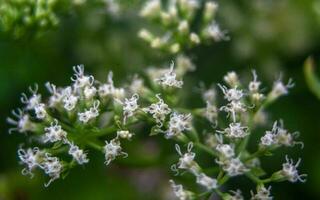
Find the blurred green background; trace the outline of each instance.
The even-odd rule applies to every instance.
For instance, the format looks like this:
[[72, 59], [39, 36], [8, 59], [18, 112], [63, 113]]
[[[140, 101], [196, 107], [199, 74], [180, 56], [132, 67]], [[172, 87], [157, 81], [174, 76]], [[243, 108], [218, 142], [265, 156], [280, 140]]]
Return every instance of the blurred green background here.
[[[66, 12], [60, 16], [60, 24], [55, 28], [44, 32], [36, 36], [30, 34], [15, 40], [10, 33], [0, 33], [0, 141], [0, 199], [152, 199], [171, 199], [163, 195], [167, 189], [167, 181], [172, 175], [168, 166], [175, 162], [176, 157], [173, 148], [173, 144], [159, 137], [148, 138], [143, 134], [125, 147], [130, 154], [128, 159], [107, 167], [103, 164], [104, 160], [103, 156], [90, 154], [91, 161], [88, 165], [72, 170], [65, 180], [58, 180], [48, 188], [44, 188], [42, 175], [38, 174], [32, 180], [19, 174], [22, 168], [18, 163], [16, 151], [19, 144], [25, 140], [24, 136], [17, 134], [8, 135], [8, 126], [5, 121], [11, 110], [19, 106], [20, 93], [26, 91], [27, 87], [35, 82], [42, 86], [47, 80], [61, 86], [69, 84], [73, 65], [84, 64], [87, 71], [95, 75], [98, 80], [106, 80], [108, 70], [113, 70], [118, 83], [125, 82], [127, 76], [136, 73], [140, 73], [148, 66], [169, 63], [173, 57], [149, 48], [146, 44], [137, 37], [137, 31], [147, 23], [138, 17], [137, 10], [141, 5], [139, 1], [129, 1], [121, 9], [118, 15], [109, 14], [99, 5], [89, 3], [75, 10]], [[266, 85], [270, 86], [281, 70], [285, 77], [292, 77], [296, 85], [289, 96], [284, 97], [270, 108], [270, 117], [274, 119], [284, 118], [286, 127], [290, 130], [298, 130], [301, 134], [300, 140], [306, 144], [303, 150], [297, 148], [287, 151], [269, 159], [265, 159], [263, 163], [271, 169], [279, 169], [284, 153], [289, 153], [295, 158], [301, 157], [303, 161], [300, 168], [301, 172], [308, 174], [308, 181], [304, 184], [277, 183], [273, 185], [272, 193], [279, 199], [320, 199], [320, 101], [308, 91], [303, 73], [303, 62], [311, 54], [320, 65], [320, 0], [224, 0], [219, 2], [218, 21], [224, 29], [228, 30], [231, 40], [204, 46], [200, 46], [186, 52], [193, 60], [197, 66], [197, 70], [187, 76], [194, 82], [202, 81], [208, 84], [221, 82], [222, 77], [228, 70], [235, 70], [240, 74], [247, 74], [252, 68], [256, 68]], [[249, 193], [249, 187], [243, 191]], [[40, 91], [45, 91], [43, 86]]]

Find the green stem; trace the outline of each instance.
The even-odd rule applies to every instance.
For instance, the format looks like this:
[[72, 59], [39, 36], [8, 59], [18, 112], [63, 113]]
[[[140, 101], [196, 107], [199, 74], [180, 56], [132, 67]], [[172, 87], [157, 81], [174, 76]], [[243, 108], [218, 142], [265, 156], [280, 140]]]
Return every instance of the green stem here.
[[212, 150], [203, 144], [202, 144], [199, 142], [195, 143], [194, 142], [194, 146], [202, 150], [215, 157], [218, 157], [217, 153]]

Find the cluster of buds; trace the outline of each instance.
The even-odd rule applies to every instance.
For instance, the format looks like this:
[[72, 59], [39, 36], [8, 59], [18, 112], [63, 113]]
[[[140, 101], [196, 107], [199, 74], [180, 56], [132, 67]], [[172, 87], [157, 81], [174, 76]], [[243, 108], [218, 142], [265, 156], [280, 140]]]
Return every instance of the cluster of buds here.
[[[158, 49], [175, 54], [186, 48], [189, 48], [211, 40], [216, 41], [227, 40], [226, 32], [221, 30], [218, 24], [216, 23], [215, 18], [218, 7], [217, 3], [210, 1], [205, 1], [203, 11], [202, 8], [202, 2], [195, 0], [169, 0], [165, 6], [161, 0], [147, 0], [140, 12], [140, 16], [153, 22], [161, 26], [163, 35], [158, 35], [153, 33], [145, 28], [141, 29], [138, 35], [144, 40], [153, 48]], [[201, 10], [201, 21], [200, 25], [196, 30], [194, 27], [195, 17]]]
[[58, 2], [57, 0], [46, 1], [46, 0], [13, 0], [11, 1], [2, 1], [0, 4], [0, 25], [4, 31], [9, 31], [13, 33], [17, 37], [24, 35], [28, 29], [32, 28], [37, 29], [44, 30], [57, 25], [60, 22], [54, 10]]
[[[268, 105], [281, 95], [287, 94], [291, 84], [286, 85], [277, 80], [270, 92], [264, 95], [260, 89], [260, 84], [254, 71], [253, 80], [248, 85], [244, 85], [234, 71], [229, 73], [223, 78], [227, 85], [217, 84], [222, 92], [224, 102], [218, 103], [217, 92], [212, 88], [202, 91], [203, 107], [195, 108], [186, 108], [179, 102], [179, 92], [184, 86], [183, 75], [194, 66], [185, 56], [180, 56], [176, 63], [176, 68], [173, 63], [165, 69], [151, 69], [147, 70], [148, 81], [135, 76], [130, 86], [116, 87], [113, 78], [113, 73], [109, 72], [106, 83], [98, 81], [91, 75], [85, 74], [83, 65], [75, 66], [71, 84], [65, 87], [58, 87], [50, 83], [46, 84], [50, 95], [45, 102], [42, 95], [38, 93], [38, 87], [30, 88], [30, 95], [22, 94], [21, 100], [24, 107], [13, 112], [15, 118], [8, 118], [8, 122], [15, 126], [8, 131], [22, 133], [33, 140], [27, 140], [31, 147], [18, 149], [18, 155], [25, 168], [21, 171], [25, 175], [33, 175], [34, 170], [42, 169], [50, 178], [46, 186], [65, 174], [75, 166], [90, 163], [88, 150], [95, 150], [104, 155], [106, 165], [128, 156], [130, 152], [126, 153], [123, 141], [133, 139], [134, 135], [144, 131], [137, 123], [144, 123], [149, 126], [151, 131], [150, 135], [160, 135], [177, 143], [175, 147], [180, 159], [171, 168], [178, 176], [187, 173], [192, 174], [195, 184], [201, 186], [199, 191], [186, 190], [183, 186], [170, 181], [174, 192], [178, 199], [187, 199], [198, 198], [215, 192], [224, 199], [243, 199], [241, 190], [225, 191], [223, 186], [235, 176], [246, 176], [257, 185], [257, 194], [252, 193], [252, 199], [271, 199], [271, 187], [266, 189], [264, 185], [276, 181], [304, 182], [306, 174], [298, 174], [298, 167], [300, 160], [295, 164], [292, 159], [287, 158], [281, 170], [275, 172], [268, 178], [263, 172], [260, 160], [264, 155], [268, 155], [278, 147], [293, 147], [301, 142], [295, 141], [296, 133], [290, 133], [285, 129], [282, 122], [275, 122], [271, 131], [267, 131], [257, 142], [257, 152], [250, 152], [247, 147], [252, 134], [257, 134], [255, 130], [259, 124], [255, 121], [257, 115], [264, 111]], [[211, 160], [209, 168], [203, 166], [196, 153]], [[183, 146], [187, 146], [187, 152], [181, 151]], [[257, 94], [263, 98], [252, 98]], [[280, 93], [280, 84], [283, 89]]]

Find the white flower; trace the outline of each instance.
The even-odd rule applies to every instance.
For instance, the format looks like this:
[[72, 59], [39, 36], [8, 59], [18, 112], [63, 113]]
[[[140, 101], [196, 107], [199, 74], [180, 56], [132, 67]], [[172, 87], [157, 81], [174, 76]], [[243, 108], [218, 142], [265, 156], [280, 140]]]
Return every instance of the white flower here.
[[239, 101], [243, 98], [244, 94], [242, 90], [237, 89], [237, 87], [231, 88], [229, 89], [225, 86], [218, 84], [218, 85], [222, 91], [224, 95], [224, 98], [228, 100], [230, 102], [235, 101]]
[[161, 9], [161, 5], [160, 0], [148, 0], [143, 7], [140, 12], [140, 15], [143, 17], [148, 17], [152, 18], [156, 16], [160, 13]]
[[262, 146], [270, 146], [274, 144], [275, 144], [274, 135], [275, 134], [271, 134], [273, 133], [267, 131], [265, 135], [262, 137], [261, 136], [260, 143]]
[[106, 84], [102, 84], [99, 88], [98, 92], [99, 92], [100, 97], [104, 97], [108, 95], [113, 95], [115, 89], [113, 81], [113, 73], [111, 70], [108, 74], [107, 82]]
[[77, 163], [81, 165], [89, 162], [89, 158], [88, 160], [87, 155], [86, 152], [85, 154], [83, 150], [79, 149], [80, 148], [72, 143], [69, 143], [70, 147], [68, 152], [77, 162]]
[[183, 81], [180, 81], [176, 80], [176, 73], [174, 71], [174, 62], [172, 62], [170, 66], [170, 69], [160, 77], [154, 80], [161, 85], [165, 86], [181, 88], [183, 84]]
[[134, 77], [129, 87], [129, 88], [132, 93], [136, 93], [142, 95], [140, 94], [144, 94], [144, 92], [148, 89], [144, 86], [144, 82], [143, 79], [139, 78], [136, 76], [134, 76]]
[[45, 109], [45, 104], [41, 103], [37, 104], [34, 108], [35, 114], [36, 114], [36, 118], [40, 119], [44, 119], [47, 115], [47, 113]]
[[47, 187], [55, 180], [59, 178], [63, 168], [62, 165], [57, 157], [51, 157], [50, 154], [46, 153], [45, 152], [44, 162], [43, 160], [40, 166], [50, 178], [50, 180], [45, 185], [45, 187]]
[[294, 162], [291, 158], [290, 160], [286, 154], [286, 163], [283, 163], [282, 166], [282, 174], [291, 182], [298, 182], [296, 181], [304, 182], [306, 181], [305, 177], [308, 175], [304, 174], [299, 175], [297, 168], [299, 165], [301, 161], [301, 159], [300, 157], [295, 165]]
[[96, 95], [97, 89], [93, 86], [86, 86], [84, 90], [84, 95], [86, 99], [91, 99]]
[[210, 177], [203, 173], [201, 173], [196, 175], [196, 182], [201, 185], [205, 187], [206, 187], [207, 190], [211, 190], [216, 188], [218, 187], [217, 180]]
[[186, 72], [193, 71], [197, 68], [195, 66], [192, 62], [190, 58], [184, 55], [181, 54], [177, 56], [176, 61], [176, 67], [175, 71], [178, 77], [182, 77]]
[[229, 160], [220, 161], [216, 160], [216, 162], [220, 165], [221, 165], [223, 170], [230, 176], [235, 176], [240, 175], [248, 171], [249, 169], [241, 162], [239, 158], [232, 158]]
[[227, 106], [222, 106], [220, 109], [220, 110], [228, 113], [228, 116], [232, 115], [231, 116], [234, 123], [236, 120], [236, 114], [239, 113], [243, 113], [247, 111], [245, 110], [247, 110], [245, 105], [240, 101], [231, 101], [231, 102], [226, 105]]
[[174, 112], [171, 116], [170, 119], [169, 123], [169, 127], [165, 134], [165, 137], [168, 138], [172, 138], [172, 137], [180, 135], [183, 131], [192, 129], [191, 128], [191, 121], [192, 119], [191, 114], [179, 114]]
[[111, 70], [108, 74], [107, 81], [108, 82], [99, 86], [98, 92], [99, 96], [103, 98], [107, 96], [111, 96], [115, 98], [116, 99], [123, 99], [125, 95], [125, 92], [123, 88], [117, 88], [114, 86], [113, 77], [113, 73]]
[[[179, 160], [177, 164], [178, 169], [180, 169], [191, 170], [189, 171], [195, 174], [199, 171], [198, 166], [198, 165], [194, 160], [196, 154], [193, 151], [192, 153], [193, 144], [191, 141], [188, 145], [186, 153], [182, 154], [180, 147], [177, 143], [175, 146], [176, 150], [180, 156]], [[176, 170], [176, 165], [174, 165], [170, 168], [174, 171], [178, 172], [177, 168]]]
[[105, 159], [106, 159], [105, 164], [108, 165], [109, 165], [111, 161], [112, 161], [118, 156], [122, 155], [127, 158], [128, 154], [124, 152], [122, 152], [122, 147], [120, 145], [120, 141], [116, 139], [114, 139], [109, 142], [109, 144], [106, 140], [105, 143], [106, 143], [104, 147]]
[[293, 83], [292, 79], [289, 79], [288, 83], [285, 85], [281, 80], [281, 76], [279, 79], [274, 82], [273, 87], [269, 95], [269, 99], [270, 97], [272, 101], [273, 100], [281, 96], [286, 95], [287, 95], [289, 91], [287, 90], [289, 89], [293, 87], [294, 87], [294, 83]]
[[253, 77], [253, 81], [250, 82], [248, 88], [251, 93], [255, 93], [259, 92], [260, 87], [261, 83], [262, 82], [258, 81], [258, 77], [255, 70], [252, 71]]
[[219, 144], [216, 146], [216, 150], [222, 154], [225, 158], [231, 158], [235, 156], [235, 154], [234, 147], [228, 144]]
[[190, 41], [194, 44], [199, 44], [200, 43], [200, 39], [198, 35], [195, 33], [194, 32], [190, 33], [190, 37], [189, 35]]
[[157, 94], [156, 97], [158, 100], [158, 102], [156, 103], [151, 104], [149, 107], [145, 108], [143, 108], [143, 111], [148, 113], [152, 114], [152, 116], [156, 121], [160, 127], [162, 126], [165, 119], [167, 115], [171, 113], [171, 110], [167, 104], [165, 104], [163, 100], [160, 96], [160, 94]]
[[65, 88], [63, 92], [64, 94], [63, 102], [64, 104], [64, 108], [68, 111], [70, 111], [74, 109], [78, 101], [78, 97], [76, 96], [72, 93], [72, 88], [70, 87], [66, 87], [68, 88]]
[[37, 94], [38, 89], [38, 85], [36, 83], [34, 88], [30, 87], [29, 86], [29, 90], [31, 93], [32, 94], [30, 98], [29, 99], [25, 93], [22, 93], [21, 100], [22, 103], [25, 104], [26, 104], [26, 108], [27, 110], [31, 110], [35, 108], [35, 106], [39, 104], [41, 101], [41, 95], [39, 94]]
[[215, 123], [218, 116], [218, 112], [217, 107], [213, 105], [208, 101], [207, 100], [207, 105], [205, 111], [205, 116], [209, 122], [214, 123]]
[[101, 101], [97, 100], [95, 101], [94, 101], [93, 105], [89, 110], [85, 109], [85, 111], [81, 113], [78, 113], [79, 121], [83, 122], [84, 123], [89, 123], [87, 122], [93, 119], [94, 119], [99, 116], [99, 112], [98, 107], [99, 109], [100, 102]]
[[119, 130], [121, 131], [117, 131], [117, 136], [123, 139], [131, 139], [133, 135], [133, 133], [131, 133], [127, 130]]
[[176, 197], [180, 200], [191, 200], [192, 198], [192, 193], [188, 191], [184, 190], [182, 185], [176, 185], [174, 181], [172, 180], [170, 180], [171, 186]]
[[227, 34], [227, 31], [222, 31], [217, 23], [213, 21], [205, 30], [205, 33], [207, 37], [211, 38], [216, 41], [227, 40], [229, 40], [229, 37], [225, 34]]
[[85, 76], [84, 73], [84, 66], [82, 65], [78, 65], [73, 67], [74, 73], [75, 71], [74, 77], [71, 78], [72, 81], [74, 81], [74, 85], [75, 89], [82, 88], [89, 86], [92, 86], [94, 82], [94, 77], [92, 76]]
[[139, 108], [139, 106], [137, 102], [139, 98], [139, 95], [137, 94], [133, 94], [131, 98], [125, 98], [123, 103], [121, 100], [117, 99], [117, 100], [123, 107], [123, 113], [124, 118], [123, 120], [125, 124], [128, 118], [133, 116], [135, 111]]
[[64, 90], [62, 88], [58, 89], [55, 85], [48, 82], [45, 85], [48, 91], [50, 92], [51, 96], [49, 97], [48, 104], [49, 107], [53, 107], [57, 106], [60, 102], [62, 102], [63, 95], [62, 91]]
[[50, 142], [53, 143], [58, 141], [62, 141], [66, 139], [67, 134], [62, 128], [59, 124], [58, 126], [58, 120], [56, 119], [54, 119], [54, 122], [51, 122], [51, 126], [45, 128], [45, 134], [43, 140], [46, 144], [46, 142]]
[[213, 18], [214, 15], [218, 7], [218, 4], [216, 2], [212, 2], [210, 1], [205, 3], [204, 13], [204, 17], [205, 21], [207, 21]]
[[232, 87], [236, 87], [239, 86], [239, 79], [237, 74], [235, 73], [237, 72], [232, 71], [230, 72], [228, 72], [227, 75], [224, 76], [224, 80], [228, 85]]
[[270, 189], [271, 191], [271, 186], [268, 187], [268, 189], [263, 186], [258, 186], [257, 190], [257, 194], [253, 194], [252, 190], [251, 192], [251, 196], [252, 194], [251, 200], [271, 200], [274, 198], [271, 196]]
[[232, 138], [243, 138], [249, 134], [248, 132], [248, 128], [246, 127], [241, 126], [241, 124], [239, 123], [230, 123], [228, 128], [227, 128], [223, 131], [216, 131], [220, 133], [225, 133], [227, 137]]
[[21, 149], [23, 148], [18, 149], [17, 154], [18, 152], [18, 156], [21, 162], [26, 165], [26, 168], [23, 169], [22, 172], [23, 175], [31, 175], [29, 176], [33, 177], [32, 171], [35, 167], [39, 166], [38, 160], [39, 156], [41, 153], [38, 147], [34, 147], [33, 149], [29, 148], [27, 150]]
[[26, 133], [24, 132], [32, 131], [35, 129], [35, 125], [30, 119], [29, 115], [22, 113], [24, 112], [20, 109], [17, 109], [17, 111], [14, 111], [13, 109], [12, 114], [18, 119], [16, 120], [13, 119], [9, 117], [8, 116], [7, 121], [8, 123], [13, 125], [17, 127], [13, 128], [11, 128], [9, 129], [9, 133], [12, 133], [13, 131], [17, 131], [21, 133]]
[[215, 101], [216, 99], [216, 90], [213, 88], [211, 88], [203, 92], [202, 97], [203, 101], [207, 102], [211, 102], [211, 103]]

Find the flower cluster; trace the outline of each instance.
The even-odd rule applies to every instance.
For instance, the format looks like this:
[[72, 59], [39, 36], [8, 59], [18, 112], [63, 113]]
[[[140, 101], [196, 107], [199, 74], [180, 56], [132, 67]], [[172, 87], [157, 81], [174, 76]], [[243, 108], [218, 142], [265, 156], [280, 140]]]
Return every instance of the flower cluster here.
[[140, 12], [140, 16], [156, 23], [160, 25], [163, 30], [163, 35], [159, 36], [144, 28], [140, 30], [138, 36], [150, 44], [151, 48], [160, 49], [175, 54], [186, 48], [189, 48], [211, 40], [216, 41], [227, 40], [226, 32], [221, 30], [218, 24], [216, 23], [215, 18], [218, 6], [214, 1], [205, 1], [203, 12], [201, 12], [201, 21], [200, 26], [196, 30], [193, 25], [197, 14], [202, 10], [201, 2], [196, 0], [169, 0], [165, 6], [161, 0], [147, 0]]
[[[151, 135], [159, 135], [177, 143], [175, 148], [179, 156], [178, 162], [170, 167], [178, 176], [189, 172], [194, 179], [194, 183], [200, 186], [198, 190], [187, 190], [181, 185], [170, 180], [174, 195], [179, 199], [186, 199], [199, 198], [205, 195], [210, 195], [215, 192], [224, 199], [243, 199], [241, 190], [225, 191], [224, 185], [236, 176], [245, 176], [251, 180], [257, 185], [256, 194], [252, 192], [252, 199], [271, 199], [271, 188], [264, 185], [277, 181], [304, 182], [306, 174], [299, 174], [298, 169], [301, 159], [295, 165], [293, 160], [286, 157], [286, 162], [282, 165], [282, 169], [269, 176], [265, 173], [260, 161], [264, 155], [269, 155], [274, 150], [284, 147], [293, 147], [301, 142], [295, 141], [298, 133], [291, 133], [285, 129], [282, 121], [276, 121], [270, 130], [265, 131], [265, 134], [259, 137], [256, 128], [260, 126], [268, 126], [268, 120], [261, 117], [269, 105], [282, 95], [286, 95], [292, 86], [291, 82], [285, 85], [278, 78], [275, 82], [270, 92], [264, 93], [260, 90], [261, 83], [258, 79], [257, 74], [253, 70], [253, 80], [247, 84], [243, 84], [235, 72], [229, 72], [224, 78], [226, 85], [218, 84], [224, 98], [217, 98], [218, 92], [213, 88], [201, 90], [201, 106], [197, 108], [185, 108], [180, 102], [179, 92], [184, 86], [183, 75], [192, 68], [193, 64], [185, 57], [179, 56], [176, 69], [173, 63], [165, 69], [158, 69], [152, 68], [146, 71], [149, 81], [135, 76], [128, 86], [120, 87], [116, 85], [113, 79], [113, 73], [109, 72], [106, 82], [100, 82], [92, 76], [85, 73], [83, 65], [75, 66], [71, 84], [64, 87], [58, 87], [51, 83], [45, 84], [50, 95], [45, 101], [42, 95], [38, 93], [38, 86], [29, 88], [30, 94], [22, 94], [21, 101], [24, 107], [12, 112], [15, 118], [8, 118], [8, 122], [14, 126], [8, 131], [22, 133], [33, 140], [27, 140], [32, 147], [26, 148], [19, 148], [18, 155], [25, 168], [21, 171], [25, 175], [32, 175], [36, 169], [42, 169], [50, 178], [46, 186], [66, 173], [75, 166], [89, 163], [89, 149], [98, 151], [104, 156], [106, 166], [119, 159], [128, 157], [130, 152], [125, 152], [125, 142], [133, 139], [134, 135], [146, 132], [136, 125], [142, 123], [150, 127]], [[260, 138], [256, 142], [256, 151], [252, 153], [247, 147], [252, 138]], [[210, 162], [204, 165], [198, 157], [207, 157]], [[185, 145], [187, 150], [183, 152]]]

